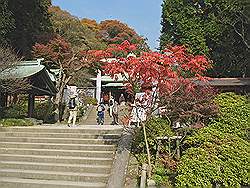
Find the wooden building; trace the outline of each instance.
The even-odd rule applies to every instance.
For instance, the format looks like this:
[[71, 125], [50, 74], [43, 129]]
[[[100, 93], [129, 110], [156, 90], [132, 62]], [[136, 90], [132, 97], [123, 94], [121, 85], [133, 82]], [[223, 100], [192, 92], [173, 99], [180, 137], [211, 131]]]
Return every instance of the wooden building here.
[[[28, 94], [28, 117], [32, 117], [34, 109], [35, 100], [35, 96], [55, 96], [57, 92], [57, 90], [55, 86], [55, 77], [50, 73], [48, 71], [45, 66], [41, 64], [42, 59], [37, 59], [39, 60], [31, 61], [24, 61], [14, 68], [10, 70], [1, 72], [0, 75], [0, 79], [2, 79], [6, 78], [6, 76], [10, 75], [15, 78], [22, 79], [27, 79], [31, 85], [31, 87], [29, 90], [25, 91], [25, 94]], [[4, 93], [0, 91], [0, 107], [5, 107], [7, 103], [9, 93]]]

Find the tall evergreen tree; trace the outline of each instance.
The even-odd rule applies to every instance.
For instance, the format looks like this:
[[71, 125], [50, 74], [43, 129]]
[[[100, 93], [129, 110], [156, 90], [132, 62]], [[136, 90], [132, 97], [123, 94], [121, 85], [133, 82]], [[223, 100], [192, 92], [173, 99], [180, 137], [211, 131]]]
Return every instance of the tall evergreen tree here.
[[250, 56], [250, 2], [246, 0], [176, 0], [164, 0], [162, 6], [162, 28], [160, 40], [160, 48], [163, 49], [165, 45], [172, 44], [183, 44], [187, 46], [189, 50], [196, 54], [205, 54], [214, 61], [214, 67], [209, 74], [212, 76], [225, 77], [223, 76], [236, 77], [243, 77], [250, 76], [250, 65], [249, 67]]
[[7, 44], [8, 38], [7, 36], [10, 31], [14, 28], [14, 21], [13, 16], [11, 12], [8, 7], [8, 0], [0, 0], [0, 32], [0, 44]]
[[12, 13], [15, 27], [12, 31], [8, 33], [8, 37], [10, 41], [11, 46], [19, 52], [19, 53], [27, 58], [31, 58], [31, 50], [36, 41], [38, 36], [45, 32], [49, 32], [51, 27], [48, 11], [49, 6], [51, 6], [51, 0], [8, 0], [8, 10]]

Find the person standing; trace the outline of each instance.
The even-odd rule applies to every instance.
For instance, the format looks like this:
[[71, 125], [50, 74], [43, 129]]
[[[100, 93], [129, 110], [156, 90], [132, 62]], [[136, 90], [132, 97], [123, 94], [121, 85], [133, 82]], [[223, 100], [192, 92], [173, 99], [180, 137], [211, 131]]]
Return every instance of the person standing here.
[[68, 107], [70, 115], [69, 116], [68, 123], [68, 127], [70, 127], [71, 122], [72, 118], [73, 120], [72, 126], [75, 126], [77, 115], [77, 109], [78, 103], [76, 95], [71, 95], [69, 100], [68, 103]]
[[109, 101], [109, 114], [111, 118], [112, 116], [113, 109], [114, 103], [114, 98], [112, 95]]
[[123, 94], [121, 94], [121, 96], [119, 98], [119, 103], [121, 106], [125, 106], [125, 98]]
[[118, 106], [118, 102], [116, 101], [114, 101], [114, 104], [112, 109], [113, 123], [111, 124], [118, 125], [119, 124], [118, 121], [118, 113], [119, 109]]
[[97, 124], [99, 125], [103, 125], [104, 123], [104, 115], [105, 107], [103, 103], [104, 102], [100, 102], [98, 106], [97, 107]]

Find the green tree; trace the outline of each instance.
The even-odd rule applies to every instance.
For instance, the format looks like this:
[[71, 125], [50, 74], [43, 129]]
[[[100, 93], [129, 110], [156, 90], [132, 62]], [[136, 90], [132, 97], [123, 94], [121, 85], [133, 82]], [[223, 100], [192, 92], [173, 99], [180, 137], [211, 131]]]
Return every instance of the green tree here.
[[14, 21], [13, 16], [8, 7], [8, 0], [0, 0], [0, 5], [1, 3], [0, 10], [0, 44], [6, 44], [8, 40], [8, 36], [7, 38], [8, 33], [12, 31], [13, 28], [14, 30]]
[[68, 12], [60, 9], [60, 7], [55, 6], [51, 6], [53, 7], [50, 7], [49, 12], [51, 16], [51, 20], [53, 27], [54, 32], [65, 38], [67, 41], [71, 43], [72, 47], [84, 50], [85, 49], [102, 49], [106, 47], [106, 44], [102, 42], [99, 38], [96, 37], [97, 33], [92, 30], [85, 25], [81, 23], [81, 22], [77, 17], [73, 16]]
[[31, 50], [36, 41], [38, 36], [45, 32], [50, 32], [50, 23], [49, 19], [48, 8], [51, 4], [50, 0], [8, 0], [8, 9], [12, 14], [15, 21], [15, 27], [12, 31], [7, 34], [10, 41], [11, 46], [22, 55], [23, 55], [27, 58], [31, 58]]
[[234, 0], [185, 0], [164, 0], [162, 6], [162, 28], [160, 40], [160, 47], [162, 50], [164, 46], [172, 43], [177, 44], [185, 44], [194, 54], [207, 54], [214, 62], [214, 68], [209, 75], [222, 77], [225, 76], [235, 76], [240, 77], [249, 76], [250, 68], [248, 64], [250, 57], [249, 52], [250, 54], [250, 32], [249, 1], [243, 0], [238, 1]]

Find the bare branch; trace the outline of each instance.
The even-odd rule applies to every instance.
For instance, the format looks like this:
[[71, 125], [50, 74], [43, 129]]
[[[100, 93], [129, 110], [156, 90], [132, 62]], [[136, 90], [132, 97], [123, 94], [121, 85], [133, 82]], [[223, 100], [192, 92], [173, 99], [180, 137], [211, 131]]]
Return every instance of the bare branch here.
[[20, 58], [14, 53], [12, 49], [6, 46], [0, 46], [0, 92], [17, 93], [23, 92], [24, 91], [30, 88], [30, 84], [29, 84], [27, 79], [18, 79], [15, 77], [17, 76], [12, 73], [11, 72], [21, 62], [21, 58]]

